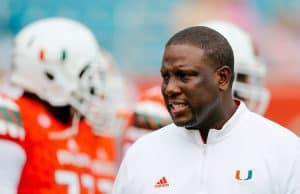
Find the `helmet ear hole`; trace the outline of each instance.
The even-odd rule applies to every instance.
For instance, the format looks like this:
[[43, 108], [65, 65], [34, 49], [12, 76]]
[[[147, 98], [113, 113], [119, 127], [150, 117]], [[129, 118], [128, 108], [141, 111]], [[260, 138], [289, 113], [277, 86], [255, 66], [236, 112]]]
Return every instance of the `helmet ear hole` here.
[[51, 79], [51, 81], [55, 79], [54, 75], [52, 73], [46, 72], [45, 71], [45, 75], [50, 81]]
[[95, 95], [95, 88], [94, 87], [90, 87], [90, 93], [91, 95]]
[[236, 79], [238, 81], [246, 83], [249, 81], [248, 78], [249, 80], [248, 75], [240, 73], [237, 72], [236, 75], [237, 76]]

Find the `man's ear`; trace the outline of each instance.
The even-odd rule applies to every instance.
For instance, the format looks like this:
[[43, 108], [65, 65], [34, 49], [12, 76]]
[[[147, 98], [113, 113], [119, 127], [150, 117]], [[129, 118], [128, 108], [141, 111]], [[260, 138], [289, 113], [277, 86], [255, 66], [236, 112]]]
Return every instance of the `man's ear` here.
[[219, 87], [220, 90], [224, 91], [229, 89], [230, 87], [231, 80], [233, 76], [232, 75], [233, 72], [232, 71], [230, 67], [225, 65], [225, 66], [220, 67], [216, 70], [217, 80]]

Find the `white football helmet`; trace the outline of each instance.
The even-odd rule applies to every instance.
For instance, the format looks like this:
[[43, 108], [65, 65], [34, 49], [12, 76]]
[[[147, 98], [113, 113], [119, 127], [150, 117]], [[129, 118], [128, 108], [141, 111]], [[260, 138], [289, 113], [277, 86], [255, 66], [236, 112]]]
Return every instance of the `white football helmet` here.
[[72, 91], [70, 97], [69, 101], [72, 106], [83, 115], [92, 126], [97, 131], [101, 125], [101, 129], [104, 128], [105, 123], [107, 118], [106, 117], [106, 109], [108, 108], [107, 91], [106, 83], [107, 75], [106, 66], [104, 61], [98, 60], [85, 65], [79, 73], [76, 81], [78, 81], [78, 88]]
[[224, 36], [228, 41], [233, 49], [234, 57], [235, 79], [233, 83], [233, 93], [234, 97], [244, 101], [248, 108], [255, 112], [260, 114], [264, 114], [269, 103], [270, 95], [269, 91], [265, 88], [264, 83], [266, 72], [266, 64], [262, 62], [262, 61], [257, 54], [254, 47], [253, 42], [248, 33], [244, 31], [239, 27], [231, 23], [223, 21], [214, 21], [204, 22], [198, 25], [205, 26], [211, 28], [215, 30]]
[[73, 104], [77, 105], [70, 96], [78, 87], [81, 72], [92, 64], [98, 63], [99, 54], [99, 48], [96, 39], [89, 29], [79, 22], [64, 18], [49, 18], [39, 20], [30, 24], [25, 27], [17, 34], [13, 48], [13, 58], [12, 77], [11, 75], [12, 82], [20, 86], [26, 90], [37, 95], [42, 99], [54, 106], [63, 106]]
[[96, 133], [108, 133], [111, 135], [117, 136], [121, 133], [125, 126], [126, 122], [122, 115], [125, 109], [126, 111], [130, 105], [131, 95], [135, 95], [131, 90], [131, 86], [130, 84], [119, 69], [117, 64], [116, 64], [112, 55], [107, 51], [100, 47], [101, 51], [99, 54], [100, 58], [105, 62], [102, 62], [106, 65], [105, 78], [105, 93], [102, 97], [102, 103], [98, 102], [97, 104], [102, 104], [101, 112], [94, 107], [90, 108], [90, 111], [94, 110], [95, 112], [85, 116], [93, 127]]

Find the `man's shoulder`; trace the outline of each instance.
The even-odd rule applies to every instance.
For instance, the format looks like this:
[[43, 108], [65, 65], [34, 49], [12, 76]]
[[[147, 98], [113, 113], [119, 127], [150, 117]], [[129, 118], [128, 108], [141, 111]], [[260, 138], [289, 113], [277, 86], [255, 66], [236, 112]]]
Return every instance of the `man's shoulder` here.
[[179, 127], [174, 124], [173, 123], [168, 125], [167, 125], [159, 129], [149, 133], [143, 136], [137, 140], [137, 143], [141, 142], [142, 143], [146, 142], [145, 143], [149, 142], [156, 141], [166, 140], [173, 137], [175, 135], [178, 128]]
[[250, 113], [248, 117], [248, 121], [246, 122], [250, 125], [248, 126], [252, 129], [249, 131], [251, 131], [257, 135], [270, 140], [274, 142], [283, 142], [288, 144], [299, 141], [299, 137], [289, 129], [276, 122], [269, 119], [263, 116], [259, 115], [255, 113]]
[[174, 124], [170, 124], [157, 130], [144, 135], [138, 139], [130, 146], [129, 150], [132, 150], [129, 152], [145, 152], [147, 149], [149, 152], [153, 151], [158, 150], [162, 147], [168, 146], [172, 140], [178, 136], [179, 127]]

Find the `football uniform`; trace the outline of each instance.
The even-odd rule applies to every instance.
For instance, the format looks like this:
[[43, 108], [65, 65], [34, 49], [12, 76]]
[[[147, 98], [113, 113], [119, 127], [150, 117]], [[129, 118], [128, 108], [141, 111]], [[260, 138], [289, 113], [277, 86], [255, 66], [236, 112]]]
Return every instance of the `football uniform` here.
[[90, 193], [94, 190], [93, 178], [90, 172], [90, 165], [92, 160], [91, 153], [91, 148], [88, 143], [90, 138], [89, 132], [85, 130], [78, 130], [76, 134], [71, 132], [77, 129], [71, 129], [71, 124], [63, 124], [50, 114], [42, 105], [35, 101], [24, 97], [20, 97], [15, 101], [18, 105], [23, 123], [26, 133], [24, 148], [27, 158], [21, 177], [18, 193], [22, 194], [35, 193], [41, 193], [46, 194], [50, 193], [63, 194]]
[[[1, 142], [9, 142], [14, 144], [21, 152], [12, 156], [12, 161], [18, 161], [19, 165], [11, 164], [11, 168], [15, 171], [14, 176], [21, 175], [19, 186], [17, 183], [19, 179], [14, 178], [14, 184], [9, 187], [2, 187], [3, 193], [16, 193], [16, 186], [19, 194], [37, 193], [48, 194], [91, 194], [95, 193], [100, 194], [110, 193], [116, 171], [115, 162], [116, 160], [114, 139], [109, 136], [98, 136], [94, 135], [91, 129], [84, 120], [79, 123], [78, 130], [73, 128], [71, 124], [63, 124], [47, 111], [44, 106], [35, 101], [25, 97], [20, 97], [14, 101], [8, 98], [1, 98], [1, 133], [0, 138]], [[15, 192], [8, 192], [8, 188], [14, 188]], [[7, 153], [3, 151], [5, 157], [12, 154], [11, 152]], [[15, 153], [17, 151], [10, 149]]]
[[[114, 180], [117, 172], [118, 164], [118, 151], [116, 138], [109, 134], [99, 133], [95, 135], [91, 132], [92, 138], [89, 143], [92, 145], [92, 157], [93, 159], [90, 167], [91, 169], [91, 174], [93, 175], [95, 183], [95, 194], [107, 194], [111, 193]], [[83, 120], [80, 124], [80, 129], [86, 131], [92, 131], [92, 129], [88, 123]]]
[[[21, 177], [17, 192], [21, 194], [92, 194], [97, 193], [97, 179], [93, 169], [97, 165], [96, 150], [97, 146], [94, 133], [91, 129], [82, 127], [84, 121], [80, 121], [79, 114], [75, 114], [68, 124], [57, 116], [69, 117], [69, 111], [64, 116], [64, 108], [54, 114], [49, 108], [56, 107], [61, 107], [69, 105], [87, 118], [90, 112], [96, 119], [101, 118], [91, 110], [99, 110], [97, 105], [102, 104], [96, 99], [102, 99], [103, 80], [105, 68], [99, 55], [100, 48], [94, 35], [88, 28], [79, 22], [61, 17], [55, 17], [38, 20], [27, 25], [17, 34], [14, 40], [15, 44], [12, 49], [14, 67], [11, 73], [10, 80], [24, 91], [35, 95], [43, 101], [33, 100], [28, 94], [13, 100], [17, 109], [10, 108], [19, 114], [21, 123], [12, 115], [13, 111], [4, 112], [0, 117], [2, 126], [2, 142], [0, 149], [1, 156], [5, 156], [5, 164], [10, 164], [10, 160], [15, 162], [18, 158], [10, 154], [16, 151], [3, 152], [9, 145], [16, 145], [23, 153], [25, 164], [20, 162], [19, 169], [14, 171], [14, 175], [11, 179], [15, 188], [10, 190], [15, 193], [19, 181], [16, 177]], [[2, 167], [2, 157], [0, 175], [4, 179], [7, 174], [12, 174]], [[10, 169], [17, 165], [11, 162]], [[44, 102], [48, 103], [51, 107], [45, 106]], [[13, 187], [6, 186], [6, 190]]]

